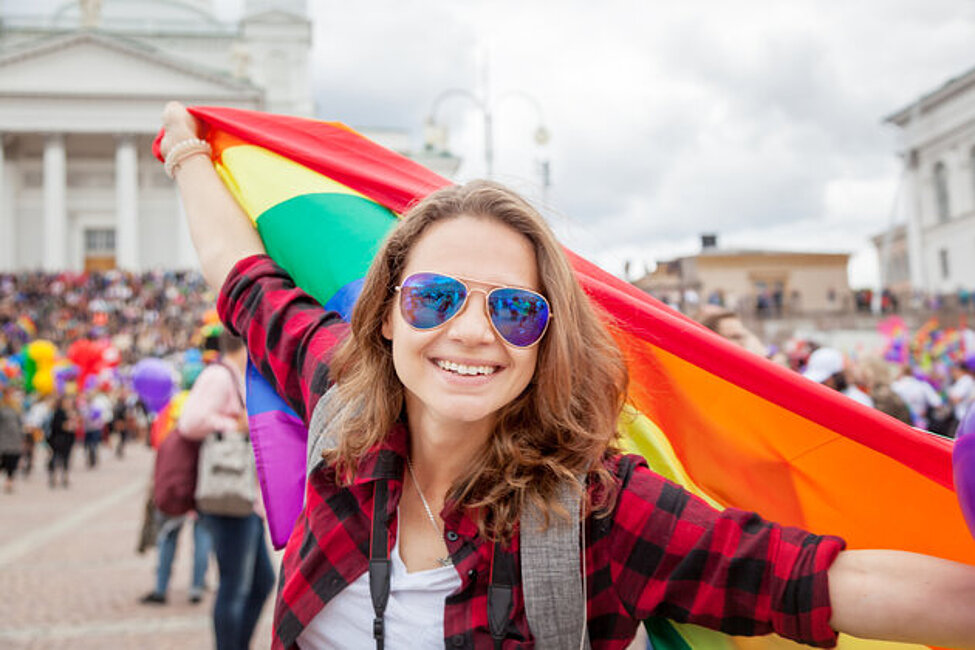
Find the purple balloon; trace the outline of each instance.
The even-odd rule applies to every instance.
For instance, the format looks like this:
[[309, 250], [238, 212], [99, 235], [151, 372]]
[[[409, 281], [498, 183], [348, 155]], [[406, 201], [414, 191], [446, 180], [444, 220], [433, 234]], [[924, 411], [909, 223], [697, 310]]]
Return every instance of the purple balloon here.
[[172, 369], [169, 364], [160, 359], [150, 358], [139, 361], [135, 366], [132, 373], [132, 383], [134, 389], [150, 411], [157, 412], [163, 408], [168, 402], [175, 390], [175, 383]]
[[971, 533], [975, 537], [975, 408], [970, 407], [958, 427], [952, 455], [953, 465], [953, 475], [955, 487], [961, 509]]

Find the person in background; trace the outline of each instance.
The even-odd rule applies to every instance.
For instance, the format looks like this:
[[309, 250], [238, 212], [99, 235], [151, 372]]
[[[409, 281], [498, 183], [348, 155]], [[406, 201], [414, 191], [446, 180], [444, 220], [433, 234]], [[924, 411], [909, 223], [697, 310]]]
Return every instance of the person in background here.
[[13, 492], [15, 475], [18, 468], [24, 443], [23, 438], [24, 431], [16, 389], [9, 385], [4, 385], [0, 394], [0, 468], [5, 475], [4, 491], [8, 493]]
[[767, 348], [754, 333], [747, 329], [737, 314], [729, 310], [721, 309], [707, 312], [700, 321], [702, 325], [726, 339], [760, 356], [766, 357], [768, 352]]
[[929, 414], [941, 408], [945, 402], [929, 383], [915, 376], [910, 364], [904, 364], [900, 366], [898, 378], [891, 385], [891, 389], [902, 398], [910, 410], [914, 427], [929, 430]]
[[[213, 613], [214, 630], [217, 650], [247, 649], [261, 612], [274, 584], [274, 573], [266, 543], [263, 515], [259, 499], [254, 504], [255, 510], [244, 517], [217, 515], [200, 511], [199, 517], [211, 535], [220, 576]], [[247, 352], [242, 339], [222, 329], [219, 338], [219, 360], [205, 367], [196, 380], [183, 406], [177, 428], [188, 439], [202, 440], [215, 432], [247, 432], [247, 417], [243, 399]], [[256, 483], [256, 473], [250, 478]]]
[[954, 437], [957, 428], [971, 404], [975, 401], [975, 380], [972, 376], [975, 365], [975, 356], [952, 366], [950, 371], [952, 382], [947, 391], [948, 402], [953, 406], [954, 421], [949, 432], [949, 437]]
[[160, 605], [167, 603], [167, 594], [180, 531], [184, 523], [191, 518], [193, 522], [193, 556], [191, 582], [189, 593], [189, 603], [196, 604], [201, 602], [205, 588], [205, 579], [211, 545], [210, 535], [200, 522], [197, 516], [192, 513], [171, 518], [155, 508], [153, 515], [156, 533], [157, 562], [155, 588], [140, 599], [141, 604]]
[[807, 378], [836, 390], [866, 406], [874, 407], [873, 399], [849, 381], [846, 372], [843, 354], [834, 348], [820, 347], [810, 354], [806, 367], [802, 374]]
[[51, 451], [51, 456], [48, 467], [49, 471], [49, 487], [55, 488], [58, 470], [60, 470], [61, 485], [67, 489], [69, 482], [70, 457], [76, 439], [75, 432], [77, 425], [77, 416], [68, 397], [62, 395], [56, 399], [51, 417], [50, 428], [47, 441]]
[[891, 387], [891, 375], [890, 368], [885, 360], [878, 356], [873, 355], [865, 357], [859, 360], [854, 369], [854, 374], [857, 378], [856, 384], [868, 394], [873, 401], [876, 409], [909, 425], [913, 426], [913, 418], [910, 409], [906, 403]]

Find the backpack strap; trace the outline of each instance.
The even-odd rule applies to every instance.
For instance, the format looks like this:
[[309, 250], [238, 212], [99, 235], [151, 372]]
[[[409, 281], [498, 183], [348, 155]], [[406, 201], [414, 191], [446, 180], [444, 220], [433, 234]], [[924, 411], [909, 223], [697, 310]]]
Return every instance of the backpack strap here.
[[331, 424], [339, 414], [334, 406], [334, 388], [331, 388], [320, 397], [314, 408], [308, 425], [306, 478], [323, 462], [322, 452], [327, 449], [333, 449], [337, 444]]
[[572, 516], [571, 522], [550, 516], [549, 526], [542, 531], [544, 517], [537, 507], [529, 505], [522, 517], [520, 539], [522, 582], [527, 619], [538, 650], [588, 650], [590, 646], [588, 635], [585, 590], [586, 573], [583, 538], [585, 533], [585, 525], [581, 518], [581, 495], [567, 482], [561, 485], [557, 494], [558, 501]]

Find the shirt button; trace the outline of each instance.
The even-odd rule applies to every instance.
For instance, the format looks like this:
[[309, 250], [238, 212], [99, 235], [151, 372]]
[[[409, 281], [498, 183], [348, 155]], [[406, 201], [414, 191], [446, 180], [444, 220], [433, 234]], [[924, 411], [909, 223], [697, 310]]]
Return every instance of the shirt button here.
[[475, 580], [477, 576], [477, 570], [473, 569], [470, 569], [467, 573], [468, 578], [472, 580]]
[[451, 637], [451, 644], [455, 647], [462, 647], [465, 641], [464, 635], [458, 634]]
[[455, 532], [453, 531], [449, 531], [446, 533], [446, 537], [448, 541], [453, 542], [457, 541], [459, 539], [459, 535]]

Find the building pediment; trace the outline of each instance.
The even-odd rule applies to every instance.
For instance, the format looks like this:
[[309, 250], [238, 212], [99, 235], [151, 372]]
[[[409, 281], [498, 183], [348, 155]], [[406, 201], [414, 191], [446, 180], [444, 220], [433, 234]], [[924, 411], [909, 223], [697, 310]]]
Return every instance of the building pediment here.
[[166, 55], [152, 48], [130, 40], [91, 31], [47, 39], [0, 56], [0, 96], [34, 96], [55, 95], [61, 98], [72, 97], [90, 98], [127, 96], [176, 97], [200, 96], [214, 99], [260, 95], [260, 91], [249, 83]]

